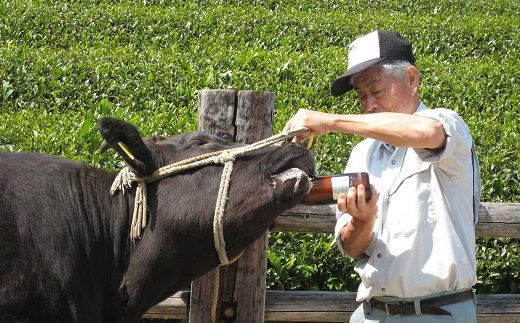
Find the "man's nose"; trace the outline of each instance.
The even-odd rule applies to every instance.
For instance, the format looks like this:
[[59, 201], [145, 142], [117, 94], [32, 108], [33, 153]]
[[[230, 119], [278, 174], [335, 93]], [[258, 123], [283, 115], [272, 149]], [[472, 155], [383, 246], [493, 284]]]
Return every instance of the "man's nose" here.
[[368, 97], [365, 103], [365, 110], [364, 108], [365, 113], [375, 113], [377, 109], [377, 104], [375, 99], [370, 97]]
[[377, 107], [373, 105], [371, 106], [369, 106], [366, 110], [366, 112], [367, 114], [374, 113], [377, 111]]

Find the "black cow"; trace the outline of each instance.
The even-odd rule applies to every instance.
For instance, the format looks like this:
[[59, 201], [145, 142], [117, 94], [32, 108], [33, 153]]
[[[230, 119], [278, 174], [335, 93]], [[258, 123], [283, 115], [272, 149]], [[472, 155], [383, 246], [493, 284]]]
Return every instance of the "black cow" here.
[[[134, 190], [110, 195], [109, 191], [116, 174], [75, 162], [35, 153], [5, 153], [0, 153], [0, 322], [136, 322], [150, 308], [201, 275], [216, 267], [219, 262], [213, 241], [212, 222], [222, 169], [222, 165], [209, 165], [170, 176], [148, 184], [149, 222], [140, 239], [133, 241], [129, 238], [130, 223], [134, 202]], [[297, 204], [311, 187], [308, 175], [314, 172], [314, 156], [301, 145], [286, 144], [246, 154], [235, 161], [224, 219], [224, 236], [229, 258], [235, 257], [266, 230], [279, 214]], [[120, 120], [106, 118], [97, 123], [100, 132], [109, 146], [115, 149], [140, 176], [148, 176], [159, 167], [200, 154], [238, 146], [227, 140], [200, 132], [183, 134], [168, 139], [145, 142], [133, 126]], [[123, 143], [128, 151], [124, 151], [118, 143]]]

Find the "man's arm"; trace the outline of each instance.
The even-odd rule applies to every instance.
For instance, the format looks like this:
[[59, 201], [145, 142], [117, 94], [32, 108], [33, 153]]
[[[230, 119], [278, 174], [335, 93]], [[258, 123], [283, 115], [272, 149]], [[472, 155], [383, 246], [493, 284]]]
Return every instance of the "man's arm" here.
[[444, 147], [446, 143], [446, 135], [441, 123], [430, 118], [402, 113], [388, 112], [361, 115], [343, 114], [330, 114], [311, 110], [301, 109], [289, 121], [285, 126], [284, 130], [305, 126], [311, 130], [294, 138], [298, 142], [303, 140], [312, 133], [321, 134], [325, 134], [329, 132], [344, 132], [359, 135], [368, 138], [376, 139], [397, 147], [425, 148], [434, 149], [439, 149]]

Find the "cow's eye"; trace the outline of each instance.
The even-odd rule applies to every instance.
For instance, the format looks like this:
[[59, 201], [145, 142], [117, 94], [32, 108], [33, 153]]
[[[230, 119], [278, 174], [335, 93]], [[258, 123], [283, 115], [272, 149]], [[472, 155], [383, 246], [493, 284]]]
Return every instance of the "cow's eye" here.
[[202, 140], [198, 139], [195, 139], [191, 140], [188, 146], [191, 147], [198, 147], [203, 146], [209, 144], [209, 142]]
[[222, 139], [230, 141], [233, 141], [233, 135], [230, 134], [226, 132], [224, 132], [220, 131], [216, 133], [216, 136], [220, 137]]

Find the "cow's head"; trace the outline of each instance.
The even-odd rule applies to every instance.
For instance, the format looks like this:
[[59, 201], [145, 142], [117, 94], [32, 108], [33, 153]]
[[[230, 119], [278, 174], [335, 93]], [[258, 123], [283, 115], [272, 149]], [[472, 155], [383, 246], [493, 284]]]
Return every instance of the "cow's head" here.
[[[275, 147], [269, 147], [240, 156], [235, 160], [223, 219], [226, 248], [229, 258], [236, 256], [248, 245], [264, 233], [278, 215], [299, 203], [312, 186], [308, 176], [313, 174], [315, 165], [314, 154], [299, 144], [288, 143]], [[199, 275], [218, 265], [218, 259], [213, 242], [213, 218], [223, 166], [214, 164], [184, 171], [148, 184], [148, 192], [150, 220], [136, 251], [143, 245], [148, 245], [147, 250], [159, 247], [162, 254], [154, 256], [164, 257], [170, 255], [178, 258], [179, 262], [176, 266], [181, 267], [182, 263], [188, 265], [191, 274]], [[158, 168], [192, 157], [207, 153], [242, 146], [227, 139], [201, 132], [186, 133], [169, 138], [161, 138], [153, 137], [153, 140], [143, 140], [134, 126], [119, 120], [106, 118], [99, 121], [98, 126], [101, 134], [108, 145], [116, 150], [133, 170], [141, 176], [148, 176]]]

